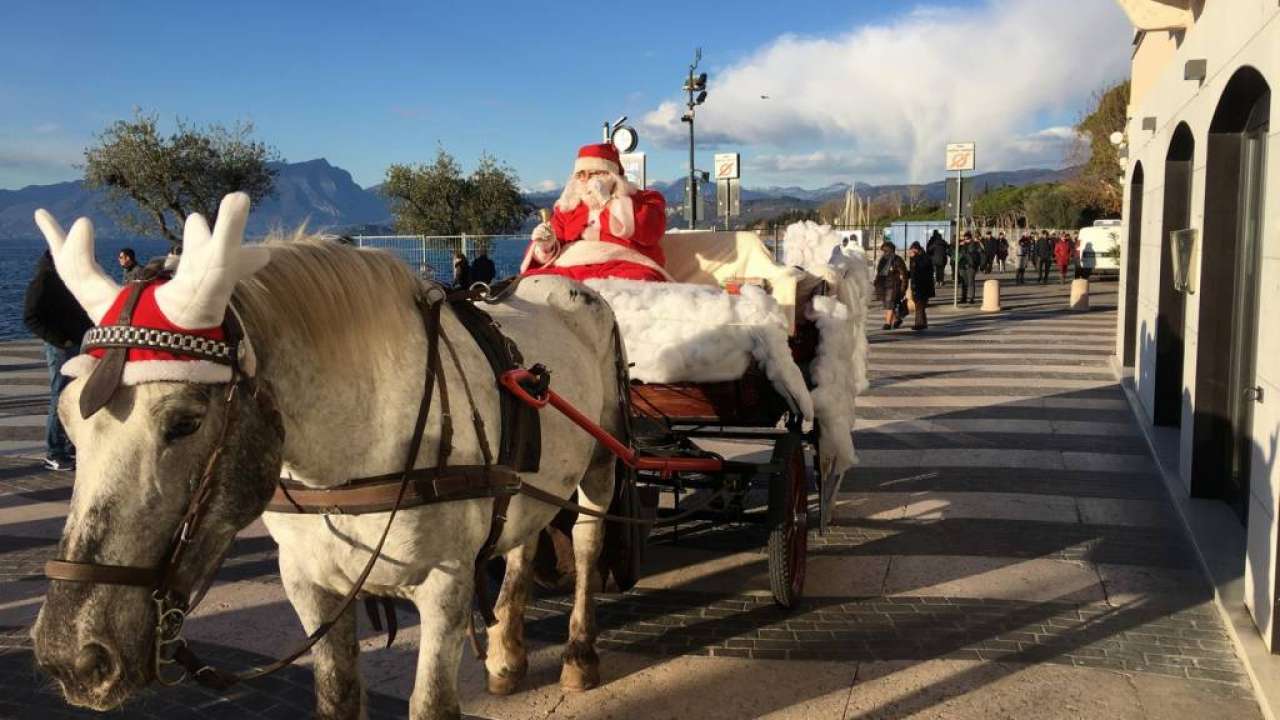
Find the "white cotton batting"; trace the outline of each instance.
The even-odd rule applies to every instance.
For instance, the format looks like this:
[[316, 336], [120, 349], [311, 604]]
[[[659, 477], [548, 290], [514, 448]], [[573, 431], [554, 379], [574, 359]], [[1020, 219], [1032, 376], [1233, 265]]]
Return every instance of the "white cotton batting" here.
[[652, 383], [732, 381], [743, 377], [753, 358], [777, 390], [797, 412], [808, 418], [813, 418], [813, 405], [801, 371], [790, 354], [787, 317], [776, 301], [760, 287], [744, 286], [739, 295], [732, 295], [715, 286], [678, 283], [658, 283], [617, 279], [590, 279], [585, 283], [601, 295], [613, 309], [627, 352], [631, 378]]
[[788, 226], [784, 236], [784, 257], [787, 263], [796, 265], [813, 275], [823, 278], [834, 291], [834, 295], [816, 296], [805, 310], [806, 317], [817, 324], [820, 337], [816, 356], [810, 367], [810, 376], [814, 386], [811, 392], [820, 429], [821, 461], [824, 477], [840, 477], [856, 460], [852, 439], [857, 395], [868, 388], [866, 320], [871, 291], [870, 275], [865, 254], [860, 245], [852, 243], [842, 246], [840, 235], [827, 226], [805, 221]]

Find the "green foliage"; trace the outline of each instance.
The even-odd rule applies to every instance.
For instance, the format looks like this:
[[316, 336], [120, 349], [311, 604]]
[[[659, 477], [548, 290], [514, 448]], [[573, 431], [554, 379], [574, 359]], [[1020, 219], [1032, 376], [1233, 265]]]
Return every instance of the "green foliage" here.
[[176, 131], [166, 138], [158, 131], [156, 115], [137, 112], [132, 120], [119, 120], [102, 132], [85, 152], [85, 185], [105, 192], [111, 203], [106, 209], [123, 228], [145, 237], [164, 237], [177, 246], [181, 244], [181, 228], [188, 214], [199, 212], [212, 224], [222, 197], [230, 192], [245, 191], [254, 203], [273, 194], [275, 172], [267, 164], [279, 159], [275, 149], [251, 139], [253, 125], [245, 121], [228, 128], [217, 124], [200, 129], [178, 119]]
[[388, 168], [382, 193], [390, 198], [397, 232], [423, 235], [502, 234], [516, 231], [531, 210], [520, 194], [518, 177], [513, 169], [487, 154], [482, 154], [476, 170], [466, 178], [454, 157], [440, 147], [432, 164], [405, 165], [395, 164]]
[[1067, 183], [1079, 205], [1091, 210], [1094, 217], [1119, 217], [1123, 195], [1122, 179], [1122, 167], [1119, 161], [1119, 149], [1109, 140], [1112, 133], [1125, 130], [1130, 93], [1130, 83], [1126, 79], [1094, 95], [1095, 107], [1075, 127], [1080, 139], [1073, 158], [1081, 167], [1079, 173]]
[[975, 199], [972, 205], [972, 216], [987, 225], [1017, 225], [1025, 222], [1026, 215], [1025, 202], [1029, 194], [1042, 185], [1029, 185], [1020, 187], [1004, 186], [984, 193]]
[[1033, 227], [1066, 229], [1081, 227], [1083, 209], [1070, 190], [1061, 184], [1046, 184], [1035, 186], [1029, 190], [1023, 202], [1027, 222]]
[[905, 213], [899, 217], [892, 219], [892, 221], [921, 221], [948, 220], [945, 206], [935, 206], [924, 206], [912, 212]]

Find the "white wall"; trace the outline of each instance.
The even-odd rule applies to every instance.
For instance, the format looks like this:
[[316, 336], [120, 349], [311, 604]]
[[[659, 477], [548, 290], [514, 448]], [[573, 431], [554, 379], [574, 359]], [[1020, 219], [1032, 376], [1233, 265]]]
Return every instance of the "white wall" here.
[[[1159, 295], [1161, 237], [1166, 153], [1175, 128], [1182, 121], [1189, 125], [1196, 140], [1191, 209], [1191, 227], [1203, 228], [1207, 132], [1224, 89], [1236, 70], [1248, 64], [1262, 73], [1272, 89], [1270, 133], [1268, 147], [1259, 321], [1258, 380], [1264, 391], [1264, 402], [1256, 405], [1253, 432], [1255, 445], [1250, 482], [1247, 561], [1244, 566], [1247, 604], [1268, 646], [1272, 647], [1277, 535], [1277, 489], [1280, 484], [1280, 291], [1280, 8], [1274, 0], [1209, 0], [1195, 27], [1189, 30], [1173, 58], [1138, 106], [1131, 106], [1128, 133], [1130, 164], [1128, 178], [1137, 162], [1142, 162], [1145, 177], [1141, 244], [1142, 249], [1137, 316], [1135, 384], [1149, 424], [1154, 407], [1154, 341]], [[1179, 466], [1184, 488], [1190, 488], [1193, 407], [1199, 324], [1199, 295], [1188, 296], [1186, 310], [1183, 407]], [[1208, 59], [1208, 75], [1203, 85], [1183, 79], [1185, 61], [1197, 58]], [[1159, 127], [1155, 133], [1141, 130], [1143, 117], [1155, 116]], [[1124, 317], [1119, 324], [1118, 353], [1122, 352]], [[1128, 227], [1128, 196], [1126, 191], [1125, 223]]]

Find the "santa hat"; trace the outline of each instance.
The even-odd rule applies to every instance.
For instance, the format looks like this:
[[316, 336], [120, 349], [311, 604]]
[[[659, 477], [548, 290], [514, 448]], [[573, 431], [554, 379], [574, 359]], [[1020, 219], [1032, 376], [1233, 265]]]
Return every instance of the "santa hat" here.
[[580, 148], [574, 166], [574, 172], [585, 171], [602, 171], [620, 175], [622, 171], [619, 153], [613, 145], [608, 143], [589, 144]]
[[132, 385], [148, 382], [173, 381], [215, 384], [231, 381], [234, 367], [251, 376], [254, 370], [253, 354], [247, 342], [230, 343], [223, 325], [234, 286], [269, 262], [269, 251], [263, 247], [243, 247], [243, 234], [249, 210], [249, 197], [241, 192], [223, 198], [213, 232], [200, 214], [188, 216], [184, 229], [184, 256], [171, 280], [155, 279], [122, 287], [115, 283], [94, 260], [92, 222], [80, 217], [67, 235], [48, 211], [38, 210], [34, 217], [50, 247], [57, 273], [96, 325], [84, 336], [84, 353], [63, 364], [62, 374], [77, 377], [93, 372], [111, 352], [124, 357], [117, 384]]

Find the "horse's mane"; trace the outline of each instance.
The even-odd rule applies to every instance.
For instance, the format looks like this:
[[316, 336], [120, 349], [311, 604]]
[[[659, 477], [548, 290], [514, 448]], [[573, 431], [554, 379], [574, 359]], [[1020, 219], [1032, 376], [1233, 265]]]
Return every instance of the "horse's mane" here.
[[421, 285], [401, 260], [384, 251], [351, 247], [299, 229], [291, 233], [274, 231], [264, 240], [271, 253], [271, 263], [238, 285], [233, 296], [256, 347], [265, 346], [264, 360], [269, 360], [271, 341], [293, 336], [313, 355], [309, 361], [336, 366], [375, 363], [393, 363], [403, 346], [405, 328], [416, 321], [412, 299]]

